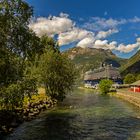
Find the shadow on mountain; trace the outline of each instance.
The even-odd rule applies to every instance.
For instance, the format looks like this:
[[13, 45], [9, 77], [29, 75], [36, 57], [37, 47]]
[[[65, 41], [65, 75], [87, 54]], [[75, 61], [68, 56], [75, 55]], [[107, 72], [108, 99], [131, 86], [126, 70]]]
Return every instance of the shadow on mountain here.
[[113, 67], [120, 67], [121, 66], [120, 63], [115, 60], [111, 59], [106, 59], [105, 62], [107, 64], [112, 64]]

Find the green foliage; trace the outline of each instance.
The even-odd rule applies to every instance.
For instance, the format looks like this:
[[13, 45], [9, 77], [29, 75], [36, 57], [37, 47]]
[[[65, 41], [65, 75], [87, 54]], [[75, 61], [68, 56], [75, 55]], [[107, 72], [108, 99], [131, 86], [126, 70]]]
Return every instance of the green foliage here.
[[55, 52], [59, 52], [59, 47], [57, 43], [58, 42], [53, 41], [55, 40], [51, 38], [45, 35], [41, 37], [41, 43], [44, 49], [45, 49], [49, 51], [54, 50]]
[[136, 77], [137, 82], [139, 79], [140, 81], [140, 75], [139, 73]]
[[139, 70], [140, 66], [140, 49], [135, 55], [128, 59], [124, 65], [122, 65], [120, 71], [121, 69], [121, 74], [124, 76], [130, 73], [135, 74], [139, 74], [140, 72], [140, 68]]
[[29, 77], [25, 77], [23, 80], [21, 84], [23, 90], [21, 94], [24, 94], [24, 96], [28, 96], [30, 99], [32, 95], [37, 94], [37, 86], [36, 81], [37, 81], [36, 77], [31, 77], [27, 76]]
[[76, 77], [75, 65], [64, 55], [63, 55], [59, 52], [57, 52], [53, 50], [48, 51], [46, 50], [42, 55], [40, 59], [39, 68], [40, 81], [45, 85], [46, 94], [50, 96], [52, 97], [50, 98], [56, 99], [60, 101], [62, 101], [64, 98], [67, 92], [71, 90], [74, 84]]
[[124, 83], [126, 84], [130, 84], [136, 81], [136, 77], [132, 74], [127, 74], [124, 79]]
[[11, 84], [7, 87], [2, 87], [0, 90], [0, 104], [3, 109], [11, 110], [15, 109], [19, 107], [22, 107], [23, 103], [24, 97], [27, 96], [31, 98], [31, 95], [36, 93], [37, 92], [37, 88], [35, 82], [35, 80], [33, 79], [26, 79], [23, 81], [15, 84]]
[[104, 80], [101, 80], [99, 84], [99, 88], [102, 94], [107, 94], [110, 90], [111, 87], [113, 83], [111, 80], [107, 79], [102, 79]]
[[21, 96], [22, 90], [22, 89], [20, 85], [21, 84], [12, 84], [7, 87], [5, 88], [2, 88], [0, 92], [1, 96], [0, 101], [1, 107], [4, 109], [10, 110], [16, 108], [14, 107], [18, 107], [22, 106], [22, 102], [24, 97], [23, 93]]
[[42, 52], [42, 48], [40, 40], [31, 30], [30, 32], [28, 25], [31, 17], [33, 13], [32, 7], [28, 6], [28, 4], [27, 3], [22, 1], [23, 0], [1, 0], [0, 3], [0, 37], [1, 35], [0, 42], [0, 96], [0, 102], [2, 107], [8, 109], [13, 109], [13, 108], [22, 106], [22, 103], [24, 96], [29, 95], [30, 97], [30, 94], [35, 93], [36, 89], [36, 83], [34, 77], [31, 76], [30, 73], [26, 73], [25, 71], [27, 67], [27, 62], [34, 63], [34, 61], [36, 54], [41, 54]]
[[29, 22], [31, 17], [33, 13], [32, 7], [31, 7], [25, 2], [21, 0], [0, 0], [0, 37], [1, 35], [0, 42], [0, 104], [2, 108], [8, 109], [12, 109], [23, 106], [23, 100], [25, 96], [31, 97], [31, 95], [37, 93], [37, 84], [45, 84], [46, 93], [52, 97], [59, 100], [63, 99], [67, 91], [68, 91], [72, 88], [75, 78], [75, 73], [74, 66], [68, 58], [60, 53], [59, 48], [56, 42], [51, 38], [44, 36], [41, 39], [37, 37], [33, 31], [29, 30]]

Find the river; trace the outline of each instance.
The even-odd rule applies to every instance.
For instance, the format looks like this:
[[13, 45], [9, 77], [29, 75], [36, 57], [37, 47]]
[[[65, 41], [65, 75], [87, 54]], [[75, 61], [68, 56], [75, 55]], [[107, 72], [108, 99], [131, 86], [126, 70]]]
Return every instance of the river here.
[[95, 93], [91, 90], [79, 90], [81, 89], [73, 91], [74, 92], [69, 94], [63, 103], [59, 104], [59, 106], [51, 110], [42, 112], [36, 119], [29, 122], [26, 122], [22, 124], [10, 135], [5, 140], [140, 140], [140, 109], [122, 100], [115, 97], [103, 96]]

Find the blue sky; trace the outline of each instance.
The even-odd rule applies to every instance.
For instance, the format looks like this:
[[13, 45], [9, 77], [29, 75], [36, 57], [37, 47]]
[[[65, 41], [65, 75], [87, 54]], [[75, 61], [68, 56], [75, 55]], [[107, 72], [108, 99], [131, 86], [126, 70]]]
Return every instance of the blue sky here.
[[89, 47], [97, 48], [110, 49], [116, 54], [121, 57], [127, 58], [131, 56], [136, 53], [140, 46], [140, 10], [139, 6], [140, 4], [140, 0], [24, 0], [34, 7], [34, 15], [36, 19], [33, 20], [30, 26], [39, 36], [46, 34], [53, 37], [57, 38], [61, 46], [61, 50], [64, 50], [74, 46]]

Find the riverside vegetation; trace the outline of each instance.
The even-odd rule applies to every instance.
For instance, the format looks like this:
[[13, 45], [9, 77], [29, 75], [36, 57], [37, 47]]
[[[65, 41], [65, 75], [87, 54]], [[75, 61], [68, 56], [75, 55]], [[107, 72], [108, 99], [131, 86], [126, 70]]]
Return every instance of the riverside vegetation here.
[[[25, 2], [21, 0], [1, 0], [0, 3], [0, 66], [0, 132], [8, 132], [12, 131], [12, 128], [16, 126], [24, 120], [29, 120], [39, 113], [41, 110], [52, 107], [57, 101], [61, 101], [65, 98], [65, 94], [72, 89], [75, 81], [76, 77], [75, 65], [70, 61], [66, 55], [60, 54], [59, 47], [56, 41], [51, 38], [44, 36], [40, 38], [31, 30], [30, 30], [28, 26], [32, 16], [33, 16], [33, 8], [31, 7]], [[43, 95], [38, 92], [38, 88], [42, 86], [45, 90], [44, 95]]]

